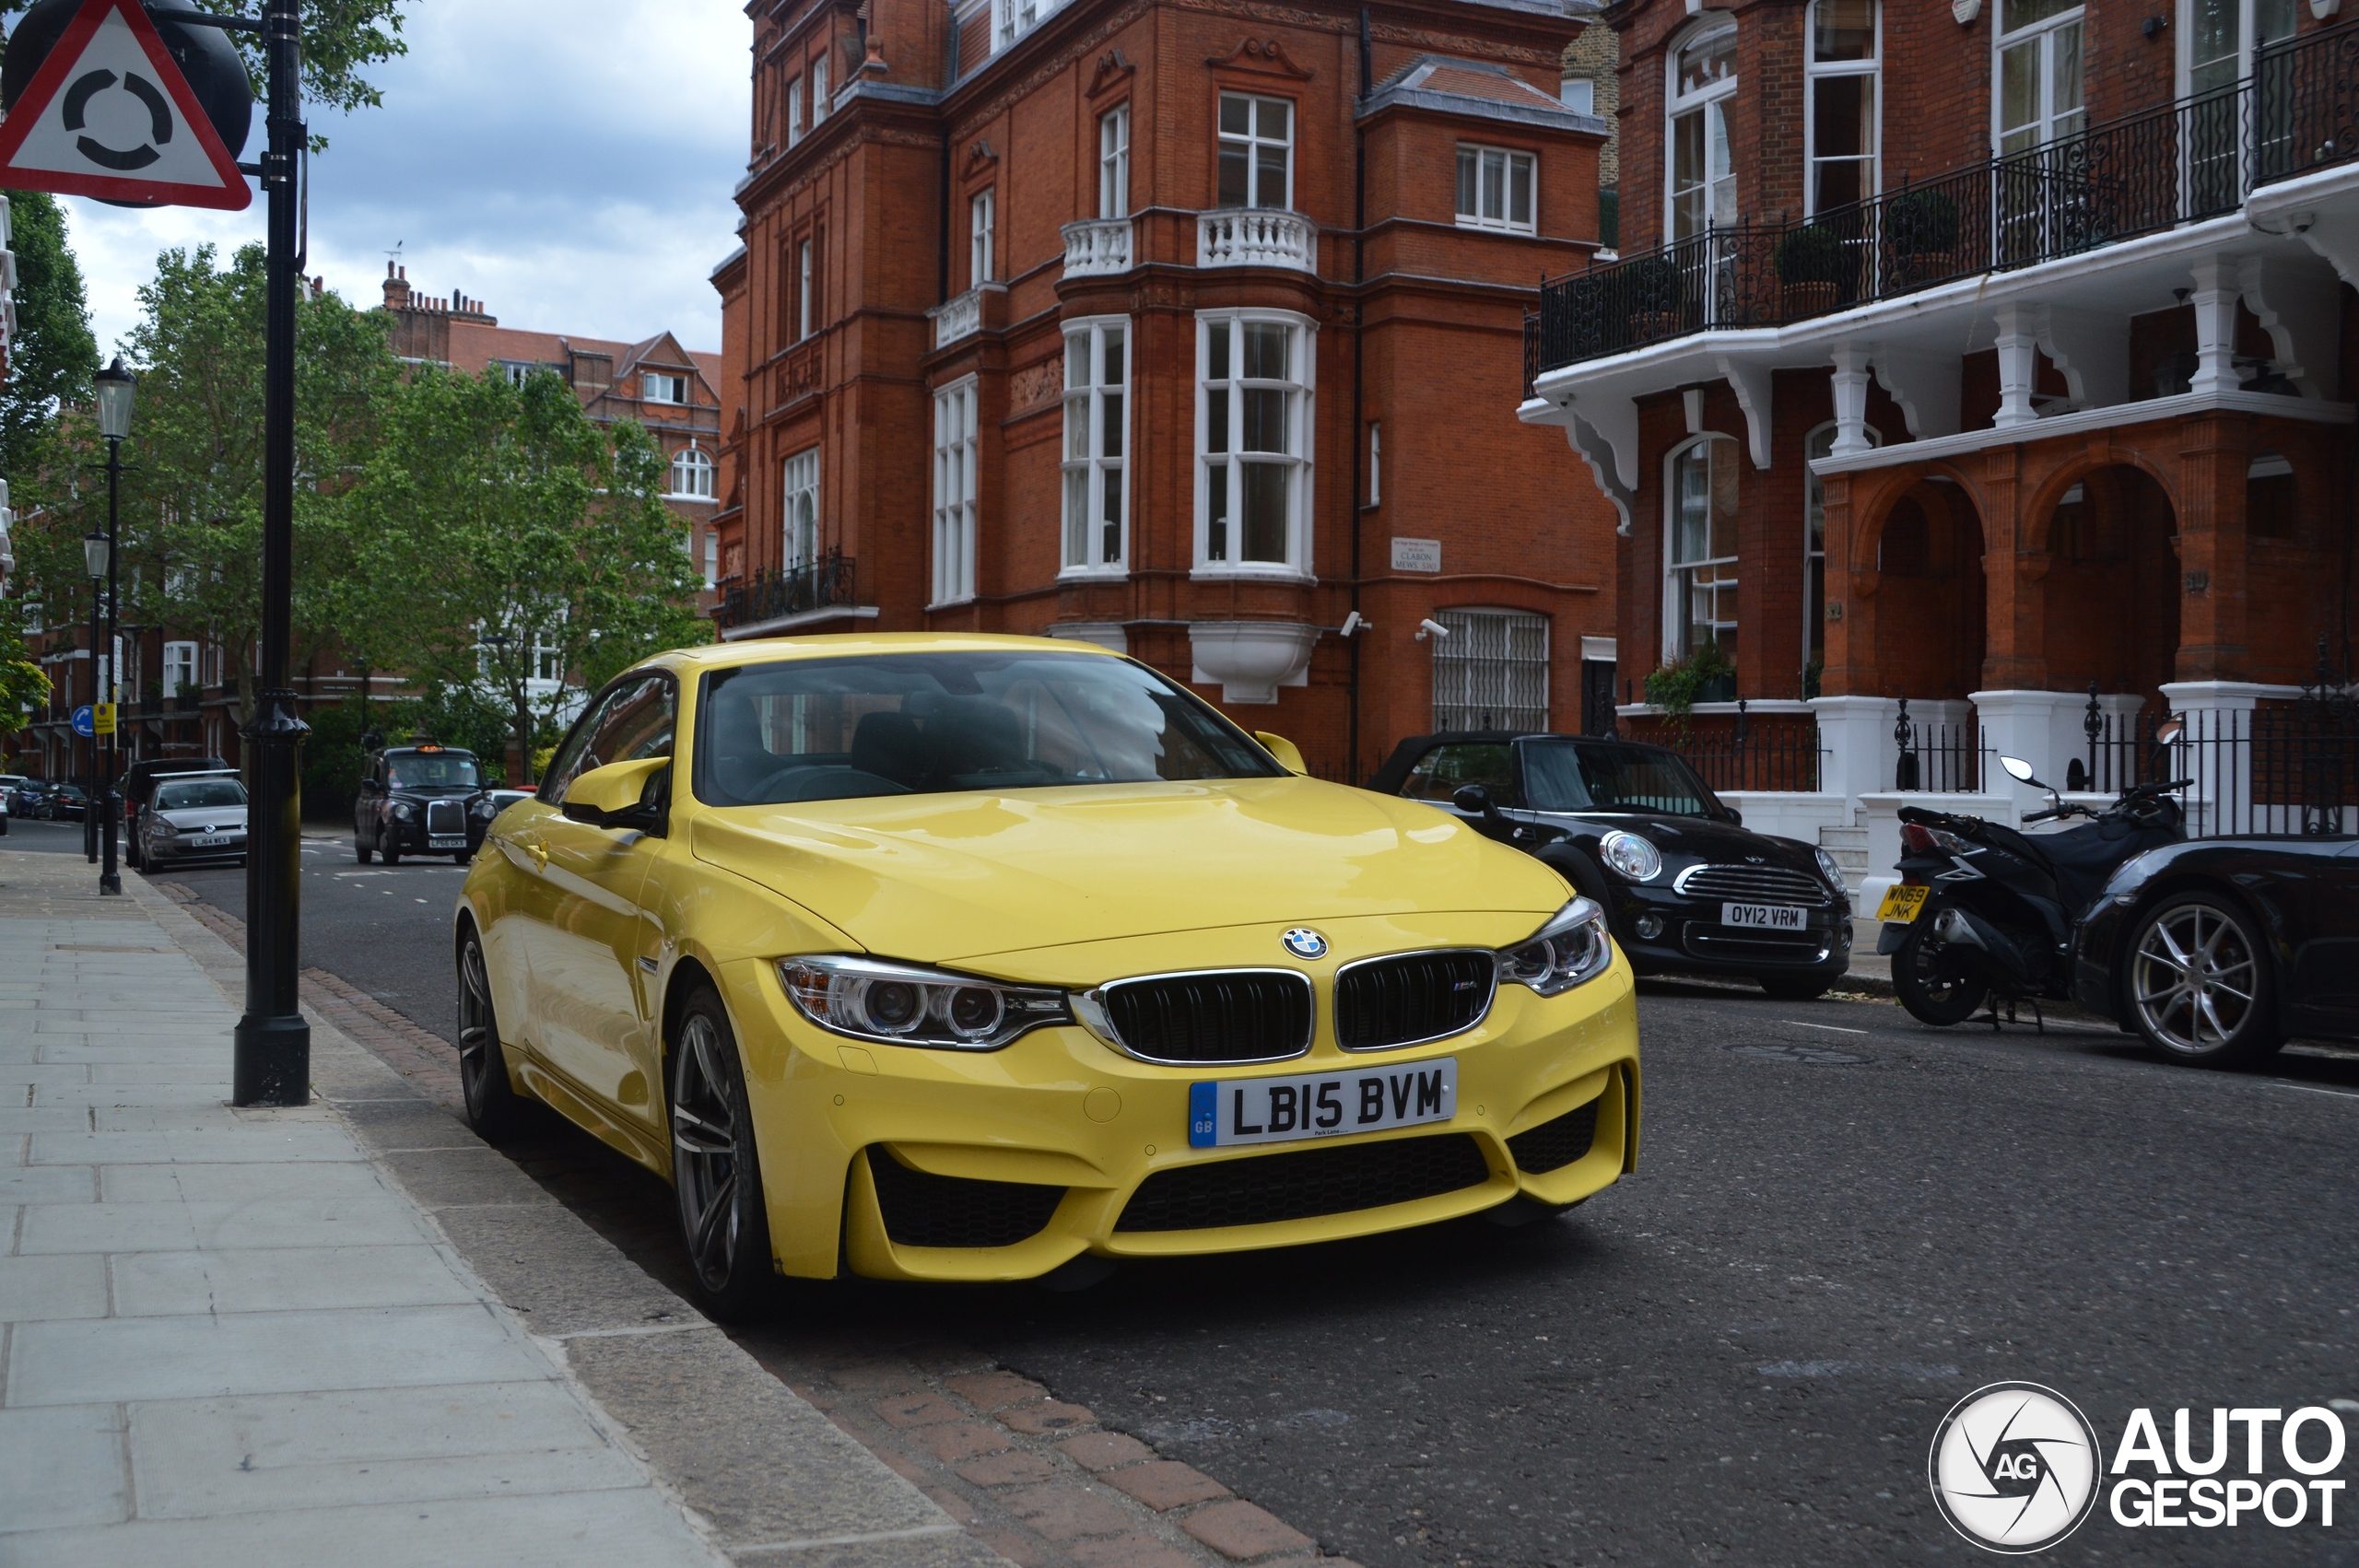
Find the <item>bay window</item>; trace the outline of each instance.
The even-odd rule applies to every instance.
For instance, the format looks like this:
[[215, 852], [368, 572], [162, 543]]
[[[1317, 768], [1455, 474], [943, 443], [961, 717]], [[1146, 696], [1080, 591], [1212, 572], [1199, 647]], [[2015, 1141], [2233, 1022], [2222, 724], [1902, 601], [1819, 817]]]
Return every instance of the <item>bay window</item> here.
[[1211, 572], [1308, 575], [1309, 553], [1314, 325], [1307, 317], [1274, 310], [1234, 310], [1199, 313], [1197, 568]]
[[1733, 226], [1737, 218], [1736, 191], [1728, 113], [1736, 90], [1735, 26], [1717, 26], [1690, 40], [1671, 56], [1668, 106], [1668, 193], [1672, 240], [1699, 237], [1710, 228]]
[[1461, 144], [1457, 150], [1457, 221], [1459, 226], [1501, 229], [1527, 233], [1534, 231], [1534, 159], [1532, 154]]
[[1808, 210], [1813, 214], [1861, 201], [1878, 193], [1879, 0], [1813, 0], [1811, 9], [1808, 110], [1806, 121]]
[[1664, 607], [1664, 656], [1676, 661], [1713, 644], [1731, 665], [1738, 658], [1738, 592], [1737, 571], [1738, 465], [1737, 444], [1730, 436], [1706, 435], [1676, 450], [1671, 459], [1667, 498]]
[[1065, 324], [1066, 351], [1062, 480], [1062, 567], [1066, 573], [1120, 570], [1127, 561], [1127, 455], [1129, 327], [1127, 317], [1079, 319]]
[[938, 391], [934, 398], [933, 572], [932, 607], [963, 602], [974, 597], [977, 530], [977, 379], [970, 375]]

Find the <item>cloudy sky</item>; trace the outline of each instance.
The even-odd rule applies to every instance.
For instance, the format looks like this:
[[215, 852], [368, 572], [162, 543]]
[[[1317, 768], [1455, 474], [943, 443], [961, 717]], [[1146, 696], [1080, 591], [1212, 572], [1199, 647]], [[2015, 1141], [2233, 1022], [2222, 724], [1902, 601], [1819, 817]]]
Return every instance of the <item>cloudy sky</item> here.
[[[310, 272], [359, 304], [377, 302], [389, 251], [400, 245], [412, 286], [432, 295], [469, 294], [508, 325], [633, 341], [669, 328], [692, 349], [720, 348], [719, 304], [707, 275], [736, 244], [732, 191], [744, 171], [748, 142], [748, 23], [739, 0], [410, 0], [405, 29], [410, 53], [375, 70], [384, 105], [347, 119], [314, 116], [332, 147], [312, 160]], [[135, 292], [163, 246], [215, 241], [225, 250], [264, 233], [260, 195], [245, 213], [220, 214], [182, 207], [135, 212], [68, 197], [72, 240], [84, 271], [100, 344], [110, 348], [137, 317]], [[244, 158], [258, 158], [264, 134], [259, 111]]]

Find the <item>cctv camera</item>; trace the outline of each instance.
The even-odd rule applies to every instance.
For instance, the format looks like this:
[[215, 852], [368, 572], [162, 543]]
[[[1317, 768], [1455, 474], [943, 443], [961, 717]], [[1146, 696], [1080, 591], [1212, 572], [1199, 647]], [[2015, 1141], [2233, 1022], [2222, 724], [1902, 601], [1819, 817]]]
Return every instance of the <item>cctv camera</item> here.
[[1416, 640], [1424, 640], [1429, 636], [1439, 638], [1447, 638], [1450, 634], [1449, 628], [1429, 618], [1420, 620]]
[[1357, 631], [1364, 628], [1372, 628], [1372, 623], [1368, 622], [1358, 611], [1355, 610], [1348, 613], [1340, 628], [1339, 635], [1348, 639]]

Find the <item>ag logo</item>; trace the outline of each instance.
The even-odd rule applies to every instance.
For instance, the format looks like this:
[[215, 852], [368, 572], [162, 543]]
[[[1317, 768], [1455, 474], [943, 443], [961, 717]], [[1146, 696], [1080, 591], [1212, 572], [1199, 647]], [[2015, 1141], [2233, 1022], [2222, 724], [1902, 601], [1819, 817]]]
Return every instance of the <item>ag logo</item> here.
[[2063, 1540], [2085, 1520], [2096, 1504], [2099, 1456], [2095, 1429], [2068, 1399], [2049, 1388], [2027, 1383], [1999, 1383], [1974, 1391], [1952, 1409], [1935, 1433], [1930, 1457], [1930, 1480], [1935, 1502], [1945, 1520], [1969, 1541], [1995, 1552], [2021, 1555], [2040, 1551]]
[[1282, 943], [1288, 953], [1299, 958], [1310, 960], [1321, 957], [1328, 952], [1328, 943], [1321, 934], [1309, 928], [1293, 928], [1282, 934]]

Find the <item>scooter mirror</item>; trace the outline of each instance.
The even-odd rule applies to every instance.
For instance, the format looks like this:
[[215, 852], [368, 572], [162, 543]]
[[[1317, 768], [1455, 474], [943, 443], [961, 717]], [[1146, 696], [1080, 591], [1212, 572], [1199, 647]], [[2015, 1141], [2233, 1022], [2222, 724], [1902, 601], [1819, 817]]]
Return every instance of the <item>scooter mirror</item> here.
[[2036, 783], [2034, 768], [2026, 761], [2016, 757], [2003, 755], [1999, 759], [2003, 769], [2016, 780], [2028, 784]]
[[2159, 744], [2169, 744], [2177, 742], [2184, 731], [2183, 720], [2174, 717], [2160, 725], [2155, 731], [2154, 741]]

